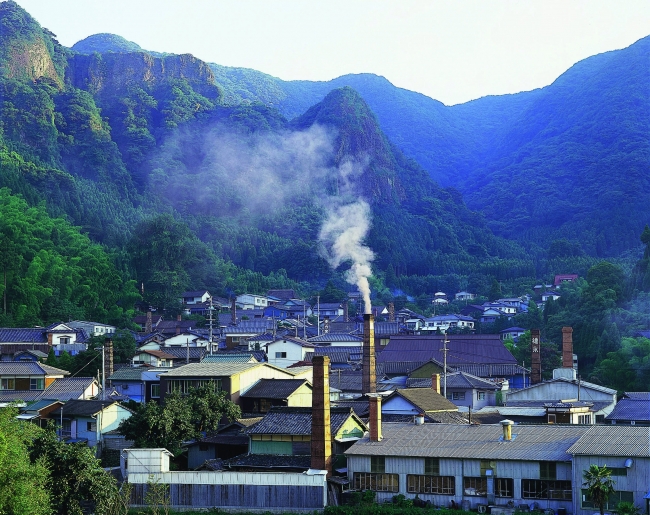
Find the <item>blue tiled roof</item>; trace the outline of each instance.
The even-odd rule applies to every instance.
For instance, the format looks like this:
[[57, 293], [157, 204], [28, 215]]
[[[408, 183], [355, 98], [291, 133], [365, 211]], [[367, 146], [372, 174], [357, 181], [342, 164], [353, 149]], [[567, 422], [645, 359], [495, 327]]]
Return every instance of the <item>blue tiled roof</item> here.
[[43, 328], [0, 328], [0, 343], [47, 343], [47, 334]]
[[618, 401], [614, 409], [609, 415], [604, 418], [608, 421], [625, 421], [623, 422], [637, 421], [650, 422], [650, 399], [646, 398], [628, 398], [624, 397]]

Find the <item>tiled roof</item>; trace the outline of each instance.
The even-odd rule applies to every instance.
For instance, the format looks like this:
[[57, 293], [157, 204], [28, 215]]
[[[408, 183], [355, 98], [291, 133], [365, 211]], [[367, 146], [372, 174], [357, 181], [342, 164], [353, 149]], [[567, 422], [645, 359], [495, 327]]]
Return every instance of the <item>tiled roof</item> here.
[[624, 397], [634, 400], [650, 400], [650, 392], [625, 392]]
[[516, 425], [512, 427], [513, 439], [509, 441], [503, 441], [503, 431], [500, 424], [488, 425], [428, 424], [419, 425], [383, 423], [382, 428], [382, 442], [370, 442], [366, 436], [346, 451], [346, 455], [369, 455], [456, 458], [488, 460], [557, 461], [570, 461], [571, 457], [567, 450], [587, 432], [589, 426], [565, 425]]
[[[516, 360], [506, 348], [498, 335], [447, 335], [448, 341], [447, 364], [451, 366], [471, 364], [500, 364], [507, 363], [516, 364]], [[404, 336], [398, 335], [390, 337], [390, 342], [377, 357], [377, 363], [393, 362], [398, 361], [423, 363], [433, 359], [443, 362], [443, 342], [444, 336], [439, 335], [423, 336]]]
[[53, 404], [59, 401], [54, 400], [46, 399], [41, 399], [31, 404], [27, 407], [22, 410], [25, 412], [36, 412]]
[[500, 378], [524, 374], [530, 374], [530, 371], [515, 363], [500, 363], [478, 364], [454, 363], [453, 368], [459, 371], [466, 372], [478, 377], [484, 378], [495, 377]]
[[[499, 390], [500, 386], [492, 382], [464, 372], [453, 372], [447, 374], [446, 379], [448, 388], [480, 389]], [[408, 378], [406, 384], [408, 388], [432, 388], [432, 380], [429, 378]], [[441, 386], [443, 383], [443, 376], [441, 376]]]
[[275, 289], [271, 290], [268, 290], [267, 295], [269, 297], [274, 297], [280, 300], [288, 300], [294, 298], [296, 298], [296, 294], [295, 290], [291, 289]]
[[313, 355], [316, 356], [325, 355], [329, 357], [332, 364], [346, 364], [349, 362], [361, 362], [363, 351], [361, 347], [334, 346], [334, 347], [327, 346], [325, 347], [315, 347]]
[[71, 399], [79, 399], [83, 396], [85, 391], [92, 385], [95, 379], [91, 377], [72, 377], [58, 379], [42, 392], [41, 399], [68, 401]]
[[343, 332], [329, 332], [309, 339], [310, 342], [314, 343], [347, 342], [357, 342], [362, 343], [363, 339], [359, 336]]
[[277, 342], [284, 341], [293, 343], [300, 346], [304, 348], [315, 348], [316, 345], [305, 340], [299, 338], [291, 337], [284, 337], [282, 338], [276, 338], [273, 342], [269, 342], [269, 345]]
[[396, 396], [402, 397], [411, 403], [422, 412], [453, 411], [458, 411], [458, 407], [450, 401], [432, 389], [420, 388], [409, 388], [397, 390], [386, 399], [386, 403], [390, 399]]
[[0, 375], [46, 375], [50, 376], [61, 375], [69, 375], [69, 372], [34, 361], [18, 361], [10, 362], [0, 361]]
[[329, 375], [330, 386], [334, 387], [344, 392], [362, 392], [362, 372], [354, 370], [343, 370], [339, 369], [337, 370], [332, 370]]
[[176, 356], [168, 353], [162, 350], [150, 350], [144, 349], [146, 350], [140, 350], [139, 353], [143, 353], [151, 355], [159, 359], [176, 359]]
[[261, 379], [244, 393], [240, 397], [255, 398], [286, 399], [305, 383], [309, 383], [304, 379]]
[[187, 291], [182, 293], [181, 297], [201, 297], [206, 293], [210, 294], [208, 290], [199, 290], [195, 291]]
[[636, 426], [602, 425], [604, 426], [591, 426], [585, 435], [576, 442], [568, 449], [568, 453], [585, 455], [639, 457], [650, 457], [650, 427]]
[[201, 361], [204, 363], [222, 363], [226, 362], [237, 363], [253, 363], [258, 361], [249, 353], [227, 353], [222, 351], [211, 354], [207, 354]]
[[113, 374], [108, 377], [108, 380], [113, 381], [141, 381], [141, 378], [143, 370], [152, 370], [148, 367], [122, 367], [114, 372]]
[[606, 420], [610, 421], [614, 420], [624, 422], [637, 421], [650, 422], [650, 398], [628, 398], [624, 397], [618, 401], [612, 412], [605, 417]]
[[104, 401], [100, 400], [70, 400], [60, 408], [51, 412], [50, 417], [56, 418], [55, 417], [61, 414], [61, 408], [63, 411], [63, 416], [91, 416], [101, 411], [107, 407], [115, 403], [115, 401], [109, 400]]
[[24, 401], [28, 402], [37, 400], [43, 392], [39, 390], [32, 390], [28, 391], [0, 391], [0, 402]]
[[207, 352], [207, 349], [203, 347], [196, 347], [174, 346], [162, 346], [159, 348], [166, 353], [171, 355], [180, 363], [182, 360], [187, 359], [188, 348], [189, 350], [189, 354], [190, 360], [202, 359]]
[[175, 378], [178, 377], [209, 377], [228, 376], [243, 372], [258, 367], [269, 367], [275, 370], [284, 372], [291, 376], [295, 375], [295, 372], [284, 369], [265, 363], [210, 363], [203, 362], [199, 363], [192, 363], [176, 368], [169, 370], [167, 377]]
[[30, 354], [38, 358], [47, 358], [48, 354], [39, 350], [31, 349], [24, 349], [26, 350], [21, 350], [15, 353], [14, 354], [14, 358], [15, 357], [21, 354]]
[[43, 328], [0, 328], [0, 343], [47, 343], [47, 334]]
[[[297, 407], [272, 407], [271, 409], [262, 420], [247, 430], [247, 434], [274, 434], [297, 435], [311, 435], [312, 427], [312, 407], [303, 408]], [[354, 415], [353, 411], [349, 408], [330, 408], [331, 433], [333, 437], [350, 417]]]

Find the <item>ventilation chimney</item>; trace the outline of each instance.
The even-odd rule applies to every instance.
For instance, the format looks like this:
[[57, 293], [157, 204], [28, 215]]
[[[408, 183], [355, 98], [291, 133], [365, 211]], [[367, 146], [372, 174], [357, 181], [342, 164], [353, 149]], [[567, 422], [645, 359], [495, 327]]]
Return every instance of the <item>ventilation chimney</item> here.
[[562, 327], [562, 368], [569, 368], [573, 369], [573, 357], [572, 334], [573, 330], [572, 327]]
[[395, 314], [394, 303], [392, 302], [391, 301], [388, 305], [388, 321], [391, 322], [395, 322]]
[[145, 333], [147, 334], [151, 334], [152, 332], [152, 313], [149, 309], [146, 316]]
[[329, 377], [329, 368], [330, 360], [328, 356], [316, 356], [312, 357], [313, 371], [312, 412], [311, 445], [311, 469], [326, 470], [329, 476], [332, 472], [332, 452], [330, 406]]
[[502, 426], [503, 430], [503, 440], [506, 441], [511, 441], [512, 439], [512, 425], [515, 423], [511, 420], [506, 419], [499, 422]]
[[432, 377], [432, 388], [436, 393], [440, 394], [440, 374], [433, 374]]
[[232, 326], [237, 324], [236, 305], [236, 298], [234, 297], [232, 298], [231, 307], [231, 322]]
[[375, 356], [374, 317], [370, 314], [363, 314], [364, 321], [363, 344], [362, 379], [362, 389], [364, 394], [372, 393], [376, 393], [376, 373]]
[[377, 394], [369, 395], [369, 431], [370, 441], [376, 442], [381, 441], [382, 437], [381, 422], [381, 397]]
[[531, 384], [537, 384], [541, 382], [541, 350], [540, 329], [531, 329]]

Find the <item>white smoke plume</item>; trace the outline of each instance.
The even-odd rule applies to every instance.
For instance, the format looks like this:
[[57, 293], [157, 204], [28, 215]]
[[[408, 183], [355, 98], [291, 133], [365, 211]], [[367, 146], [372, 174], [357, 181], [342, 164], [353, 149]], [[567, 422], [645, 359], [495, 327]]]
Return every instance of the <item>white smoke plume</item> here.
[[352, 261], [351, 268], [346, 272], [345, 276], [348, 283], [356, 285], [363, 296], [364, 302], [364, 313], [369, 314], [371, 310], [369, 278], [372, 274], [371, 263], [374, 258], [374, 252], [363, 243], [370, 228], [370, 205], [360, 197], [355, 197], [352, 179], [360, 174], [363, 169], [363, 165], [347, 161], [339, 167], [339, 196], [327, 198], [326, 217], [321, 228], [319, 236], [322, 245], [322, 255], [334, 269], [346, 262]]

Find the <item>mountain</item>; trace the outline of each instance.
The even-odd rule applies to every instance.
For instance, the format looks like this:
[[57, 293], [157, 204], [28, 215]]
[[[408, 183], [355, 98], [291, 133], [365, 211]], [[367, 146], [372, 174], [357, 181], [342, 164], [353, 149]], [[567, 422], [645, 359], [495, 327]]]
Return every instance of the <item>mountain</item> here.
[[71, 48], [74, 52], [85, 54], [114, 52], [119, 53], [139, 52], [144, 50], [136, 43], [129, 41], [122, 37], [117, 35], [106, 33], [103, 33], [90, 36], [74, 44]]

